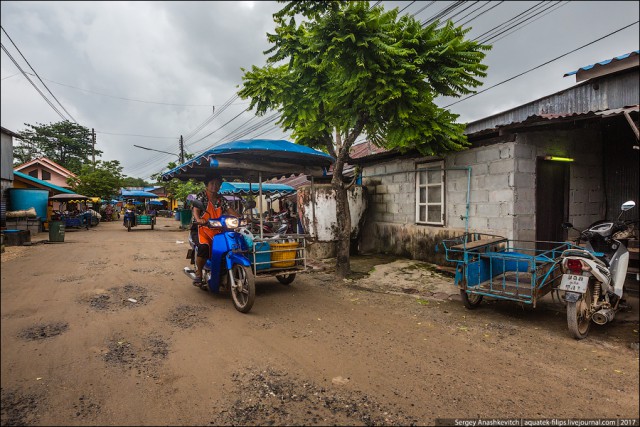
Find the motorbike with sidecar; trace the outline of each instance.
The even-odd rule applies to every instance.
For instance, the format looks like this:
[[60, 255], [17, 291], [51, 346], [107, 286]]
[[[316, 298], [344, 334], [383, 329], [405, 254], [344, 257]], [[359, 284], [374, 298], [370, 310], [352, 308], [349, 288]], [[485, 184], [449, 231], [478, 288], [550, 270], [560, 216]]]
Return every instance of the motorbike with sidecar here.
[[[279, 282], [285, 285], [292, 283], [298, 273], [309, 271], [306, 261], [306, 236], [301, 234], [265, 235], [263, 217], [259, 217], [259, 228], [256, 234], [251, 233], [239, 218], [224, 216], [217, 220], [209, 221], [209, 226], [219, 228], [222, 232], [214, 236], [210, 255], [203, 272], [206, 286], [201, 287], [211, 293], [231, 292], [235, 308], [245, 314], [252, 308], [255, 297], [255, 282], [257, 278], [275, 277]], [[176, 178], [182, 180], [202, 177], [209, 168], [217, 169], [228, 182], [246, 180], [257, 183], [258, 189], [259, 212], [263, 211], [262, 202], [263, 188], [262, 180], [274, 178], [287, 174], [323, 175], [334, 160], [331, 156], [313, 149], [282, 140], [240, 140], [220, 145], [163, 174], [162, 179], [166, 181]], [[183, 272], [191, 279], [195, 279], [195, 245], [191, 242], [186, 257], [191, 260], [192, 266], [183, 268]]]
[[[538, 301], [545, 295], [554, 293], [566, 304], [568, 329], [575, 338], [582, 339], [587, 336], [591, 321], [598, 324], [604, 324], [613, 320], [614, 314], [620, 307], [629, 256], [628, 251], [621, 241], [614, 238], [615, 233], [626, 230], [630, 222], [603, 220], [593, 224], [581, 234], [576, 242], [539, 242], [511, 240], [501, 236], [478, 233], [469, 233], [442, 241], [446, 260], [456, 264], [454, 284], [459, 288], [462, 301], [467, 309], [476, 309], [485, 297], [528, 304], [535, 308]], [[634, 207], [636, 203], [629, 201], [622, 205], [623, 212]], [[588, 242], [585, 247], [579, 246], [580, 240]], [[545, 243], [544, 248], [538, 250], [538, 243]], [[571, 224], [565, 223], [564, 228], [571, 228]]]

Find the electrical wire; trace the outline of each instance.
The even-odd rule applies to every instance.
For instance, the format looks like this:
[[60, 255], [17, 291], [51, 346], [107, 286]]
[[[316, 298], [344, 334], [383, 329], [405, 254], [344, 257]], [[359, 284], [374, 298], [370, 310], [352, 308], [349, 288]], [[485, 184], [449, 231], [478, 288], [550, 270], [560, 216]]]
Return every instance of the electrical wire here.
[[65, 121], [69, 121], [68, 118], [63, 115], [57, 108], [35, 84], [28, 76], [24, 70], [20, 66], [10, 53], [8, 51], [3, 44], [0, 43], [0, 47], [11, 60], [18, 69], [35, 89], [59, 116]]
[[521, 16], [521, 20], [506, 28], [484, 39], [479, 43], [486, 44], [492, 40], [496, 37], [509, 31], [514, 28], [521, 26], [524, 23], [550, 9], [551, 9], [559, 4], [559, 1], [555, 4], [549, 5], [537, 11], [533, 14], [525, 19], [525, 15]]
[[499, 41], [508, 36], [514, 33], [536, 21], [541, 18], [552, 12], [554, 12], [570, 3], [570, 1], [566, 1], [563, 3], [561, 2], [554, 6], [556, 8], [551, 10], [550, 10], [532, 21], [522, 26], [517, 28], [510, 32], [495, 40], [494, 40], [492, 44], [494, 45]]
[[77, 124], [77, 122], [75, 119], [68, 111], [51, 91], [37, 73], [25, 57], [12, 39], [8, 34], [4, 28], [4, 27], [0, 26], [0, 28], [11, 42], [20, 55], [34, 73], [39, 80], [49, 93], [56, 101], [60, 106], [73, 121], [73, 122]]
[[465, 3], [465, 1], [456, 1], [450, 5], [426, 20], [422, 22], [422, 26], [424, 27], [435, 21], [438, 21]]
[[412, 1], [408, 4], [402, 9], [398, 12], [398, 14], [402, 13], [402, 12], [414, 3], [416, 2], [414, 1], [416, 0]]
[[491, 34], [496, 31], [530, 11], [540, 7], [545, 1], [540, 1], [531, 7], [507, 20], [477, 36], [473, 41], [478, 41], [489, 36]]
[[503, 1], [501, 1], [494, 5], [490, 8], [486, 10], [474, 17], [458, 25], [460, 26], [464, 26], [486, 13], [497, 7], [501, 4], [505, 2]]
[[502, 81], [496, 84], [489, 87], [443, 107], [443, 108], [447, 108], [451, 106], [459, 103], [472, 97], [476, 96], [489, 90], [505, 83], [539, 68], [577, 51], [595, 43], [608, 37], [632, 26], [638, 23], [640, 21], [636, 21], [610, 33], [595, 40], [570, 51], [544, 63], [530, 69], [517, 75]]

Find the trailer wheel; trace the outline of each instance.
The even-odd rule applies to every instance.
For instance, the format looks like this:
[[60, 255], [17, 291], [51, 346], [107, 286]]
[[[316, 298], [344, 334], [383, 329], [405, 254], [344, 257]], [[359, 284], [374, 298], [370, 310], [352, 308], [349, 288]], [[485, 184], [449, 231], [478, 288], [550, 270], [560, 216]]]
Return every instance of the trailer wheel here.
[[285, 274], [276, 276], [277, 280], [283, 285], [287, 285], [291, 284], [294, 280], [297, 274], [293, 273], [291, 274]]
[[474, 309], [478, 307], [483, 299], [483, 295], [475, 294], [470, 294], [465, 290], [461, 288], [460, 292], [463, 304], [468, 309]]

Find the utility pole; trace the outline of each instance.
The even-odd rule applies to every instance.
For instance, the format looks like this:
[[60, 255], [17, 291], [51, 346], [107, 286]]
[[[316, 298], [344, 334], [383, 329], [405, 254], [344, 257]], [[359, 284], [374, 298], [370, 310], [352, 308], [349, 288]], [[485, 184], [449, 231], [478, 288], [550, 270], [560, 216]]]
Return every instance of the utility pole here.
[[184, 162], [184, 150], [183, 137], [184, 136], [180, 135], [179, 150], [180, 148], [180, 157], [179, 155], [180, 164], [183, 164]]
[[95, 172], [95, 149], [96, 137], [95, 130], [96, 129], [92, 128], [92, 155], [93, 169]]

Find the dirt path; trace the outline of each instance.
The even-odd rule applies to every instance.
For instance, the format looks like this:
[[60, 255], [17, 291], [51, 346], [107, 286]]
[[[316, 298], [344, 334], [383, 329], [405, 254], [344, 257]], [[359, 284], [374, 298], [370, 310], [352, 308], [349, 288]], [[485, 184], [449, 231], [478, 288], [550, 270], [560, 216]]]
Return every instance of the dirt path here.
[[[177, 220], [159, 218], [155, 231], [144, 225], [127, 232], [119, 222], [103, 223], [88, 231], [67, 231], [65, 242], [9, 248], [2, 256], [1, 287], [2, 425], [380, 425], [433, 424], [437, 418], [506, 418], [511, 417], [638, 418], [638, 299], [631, 300], [633, 309], [611, 325], [595, 328], [589, 338], [578, 342], [568, 336], [563, 309], [550, 301], [532, 311], [510, 303], [484, 303], [479, 309], [467, 312], [458, 300], [450, 278], [441, 277], [419, 263], [406, 260], [379, 266], [367, 277], [372, 262], [392, 262], [385, 258], [353, 258], [354, 279], [337, 282], [328, 270], [298, 276], [291, 286], [280, 285], [275, 279], [258, 279], [256, 304], [248, 315], [236, 312], [229, 297], [214, 296], [193, 287], [181, 271], [185, 262], [187, 232], [178, 229]], [[41, 232], [33, 241], [48, 238]]]

